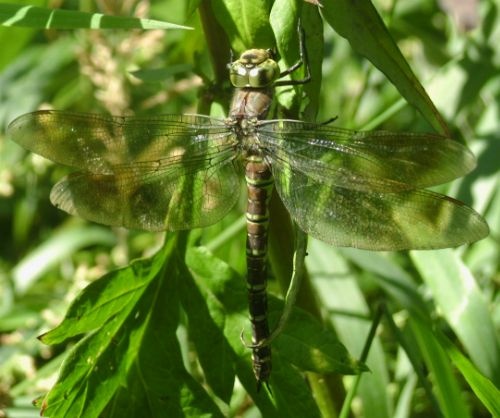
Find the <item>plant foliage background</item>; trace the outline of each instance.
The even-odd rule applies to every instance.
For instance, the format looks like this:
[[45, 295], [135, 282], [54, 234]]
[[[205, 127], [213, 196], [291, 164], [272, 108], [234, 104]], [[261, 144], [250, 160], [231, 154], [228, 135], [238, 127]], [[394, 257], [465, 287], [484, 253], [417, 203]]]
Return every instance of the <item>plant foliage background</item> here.
[[[47, 416], [337, 416], [362, 365], [357, 363], [377, 307], [383, 302], [393, 321], [383, 320], [366, 363], [371, 372], [363, 374], [350, 409], [351, 416], [376, 417], [438, 416], [477, 417], [499, 414], [498, 388], [500, 372], [498, 302], [500, 205], [498, 156], [500, 152], [500, 29], [498, 4], [492, 1], [474, 2], [415, 0], [374, 2], [382, 21], [369, 6], [338, 0], [324, 1], [320, 16], [316, 5], [298, 1], [45, 1], [16, 3], [69, 9], [115, 16], [142, 17], [189, 26], [194, 30], [168, 29], [152, 21], [142, 21], [141, 26], [164, 29], [138, 30], [136, 21], [88, 18], [83, 15], [52, 16], [49, 30], [41, 16], [30, 14], [18, 28], [13, 7], [0, 4], [0, 17], [10, 27], [0, 27], [0, 123], [3, 130], [15, 116], [44, 107], [119, 114], [206, 113], [222, 116], [229, 97], [225, 77], [230, 47], [237, 53], [249, 47], [278, 47], [284, 69], [298, 58], [296, 23], [299, 16], [305, 29], [314, 82], [304, 88], [306, 99], [285, 89], [277, 96], [284, 113], [322, 121], [338, 116], [337, 124], [343, 127], [408, 131], [437, 130], [466, 141], [478, 158], [478, 168], [466, 178], [438, 187], [438, 191], [457, 197], [485, 216], [492, 230], [488, 239], [460, 249], [424, 252], [378, 253], [332, 248], [319, 242], [310, 242], [307, 260], [309, 281], [304, 285], [294, 317], [275, 345], [272, 394], [255, 391], [248, 350], [239, 341], [240, 330], [247, 326], [246, 315], [243, 203], [220, 223], [202, 231], [165, 236], [93, 225], [55, 210], [48, 201], [50, 188], [67, 170], [26, 152], [4, 137], [0, 142], [0, 411], [3, 416], [38, 416], [39, 410], [30, 404], [35, 397]], [[271, 292], [281, 299], [289, 276], [293, 237], [284, 224], [276, 226], [271, 237]], [[432, 99], [431, 103], [402, 58], [385, 38], [389, 32]], [[282, 306], [277, 298], [271, 298], [271, 315], [276, 320]], [[308, 384], [298, 369], [307, 371]], [[96, 25], [113, 29], [89, 30]]]

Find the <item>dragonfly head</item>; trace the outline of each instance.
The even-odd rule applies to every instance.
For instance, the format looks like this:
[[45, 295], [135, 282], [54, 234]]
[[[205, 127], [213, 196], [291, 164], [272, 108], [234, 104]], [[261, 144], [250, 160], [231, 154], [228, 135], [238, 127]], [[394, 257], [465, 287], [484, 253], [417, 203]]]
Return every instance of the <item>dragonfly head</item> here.
[[268, 49], [251, 49], [242, 53], [239, 59], [229, 64], [230, 80], [234, 87], [241, 88], [264, 88], [273, 84], [276, 79], [280, 77], [280, 70], [278, 65], [274, 58], [272, 51]]

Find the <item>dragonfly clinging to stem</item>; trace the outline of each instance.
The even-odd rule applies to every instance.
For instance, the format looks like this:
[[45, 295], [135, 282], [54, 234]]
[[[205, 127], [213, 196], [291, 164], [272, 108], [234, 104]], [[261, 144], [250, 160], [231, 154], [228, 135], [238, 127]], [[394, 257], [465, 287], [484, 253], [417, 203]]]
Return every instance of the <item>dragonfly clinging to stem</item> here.
[[271, 371], [271, 348], [265, 342], [270, 335], [267, 317], [267, 227], [269, 219], [268, 202], [274, 187], [297, 226], [308, 234], [332, 245], [374, 250], [435, 249], [462, 245], [484, 238], [488, 232], [487, 224], [475, 211], [459, 201], [424, 189], [459, 177], [474, 169], [475, 159], [466, 147], [451, 139], [433, 134], [378, 131], [360, 132], [297, 120], [266, 120], [273, 97], [274, 87], [306, 82], [308, 77], [297, 81], [282, 79], [302, 65], [308, 66], [303, 45], [301, 41], [301, 61], [282, 73], [270, 49], [249, 49], [229, 65], [230, 79], [235, 91], [228, 117], [222, 120], [202, 115], [168, 115], [145, 117], [126, 117], [44, 110], [20, 116], [9, 125], [8, 133], [13, 140], [29, 150], [77, 170], [61, 180], [53, 187], [50, 197], [53, 204], [64, 211], [101, 224], [153, 231], [182, 230], [211, 225], [221, 220], [236, 203], [240, 188], [240, 168], [243, 164], [247, 193], [247, 280], [252, 338], [253, 369], [259, 386], [268, 381]]

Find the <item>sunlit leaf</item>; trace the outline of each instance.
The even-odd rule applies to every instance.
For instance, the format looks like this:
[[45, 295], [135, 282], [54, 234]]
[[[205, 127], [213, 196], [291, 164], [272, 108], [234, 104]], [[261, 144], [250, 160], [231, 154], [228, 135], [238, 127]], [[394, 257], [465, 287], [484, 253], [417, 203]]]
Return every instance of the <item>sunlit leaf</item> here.
[[389, 33], [381, 18], [370, 1], [328, 0], [323, 3], [322, 12], [328, 22], [339, 34], [347, 39], [355, 51], [366, 57], [387, 76], [409, 103], [417, 108], [431, 125], [440, 133], [447, 135], [449, 130], [445, 122], [442, 118], [413, 72]]
[[130, 17], [113, 16], [109, 16], [98, 13], [93, 14], [84, 12], [69, 10], [44, 8], [28, 5], [0, 4], [0, 23], [4, 26], [13, 26], [52, 29], [80, 29], [84, 28], [93, 29], [131, 29], [135, 28], [146, 29], [192, 29], [188, 27], [175, 24], [147, 19], [142, 19]]

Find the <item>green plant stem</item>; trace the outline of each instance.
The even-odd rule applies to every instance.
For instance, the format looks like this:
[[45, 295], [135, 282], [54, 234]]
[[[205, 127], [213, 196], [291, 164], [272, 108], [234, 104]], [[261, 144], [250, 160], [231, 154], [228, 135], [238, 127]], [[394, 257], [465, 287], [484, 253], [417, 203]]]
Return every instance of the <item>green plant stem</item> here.
[[230, 44], [224, 31], [217, 21], [212, 9], [210, 0], [202, 0], [198, 9], [205, 37], [214, 74], [214, 81], [204, 79], [205, 85], [199, 96], [198, 109], [198, 113], [209, 115], [211, 106], [213, 102], [218, 102], [227, 112], [229, 105], [229, 88], [227, 65], [230, 58]]
[[[371, 327], [364, 346], [359, 360], [362, 363], [366, 363], [368, 356], [370, 348], [376, 335], [376, 332], [382, 317], [384, 313], [384, 309], [381, 307], [379, 307], [376, 312], [372, 322], [372, 326]], [[352, 400], [353, 400], [356, 394], [361, 378], [363, 374], [359, 373], [355, 378], [353, 383], [348, 392], [347, 396], [345, 400], [340, 414], [340, 418], [347, 418], [351, 409]]]

